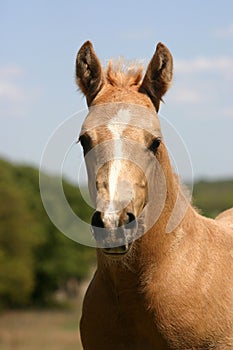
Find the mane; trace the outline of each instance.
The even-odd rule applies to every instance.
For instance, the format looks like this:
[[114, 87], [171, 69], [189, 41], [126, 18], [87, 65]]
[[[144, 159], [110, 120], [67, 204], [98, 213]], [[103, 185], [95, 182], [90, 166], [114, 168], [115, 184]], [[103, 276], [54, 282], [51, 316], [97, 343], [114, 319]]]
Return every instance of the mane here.
[[110, 60], [108, 64], [108, 66], [105, 73], [107, 82], [112, 85], [118, 87], [124, 87], [139, 86], [142, 80], [142, 75], [144, 68], [142, 64], [137, 63], [131, 64], [132, 65], [127, 64], [121, 60], [114, 64], [112, 60]]

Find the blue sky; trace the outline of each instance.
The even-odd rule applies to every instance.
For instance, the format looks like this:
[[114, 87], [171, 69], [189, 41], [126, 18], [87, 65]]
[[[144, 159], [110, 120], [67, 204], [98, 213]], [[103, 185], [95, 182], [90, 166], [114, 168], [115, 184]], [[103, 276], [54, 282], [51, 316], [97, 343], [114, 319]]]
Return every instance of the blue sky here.
[[[2, 0], [0, 4], [0, 40], [1, 44], [0, 67], [0, 155], [14, 161], [22, 161], [38, 165], [45, 145], [50, 135], [61, 122], [74, 113], [86, 107], [85, 100], [77, 90], [74, 77], [74, 64], [77, 51], [84, 41], [88, 39], [93, 42], [96, 52], [104, 64], [108, 58], [123, 56], [128, 59], [141, 59], [147, 62], [151, 58], [157, 42], [161, 41], [167, 45], [174, 57], [174, 79], [172, 87], [166, 96], [161, 112], [178, 130], [187, 146], [191, 157], [195, 179], [233, 177], [233, 15], [233, 4], [232, 0], [214, 1], [137, 1], [91, 1], [87, 2], [73, 1], [18, 1]], [[81, 117], [76, 129], [81, 126]]]

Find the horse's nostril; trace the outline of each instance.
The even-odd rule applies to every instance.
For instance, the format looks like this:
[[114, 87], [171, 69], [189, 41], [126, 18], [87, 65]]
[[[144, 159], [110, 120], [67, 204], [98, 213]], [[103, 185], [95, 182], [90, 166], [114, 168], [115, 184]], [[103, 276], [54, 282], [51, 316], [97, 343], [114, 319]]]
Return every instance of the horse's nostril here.
[[128, 223], [130, 223], [134, 221], [136, 220], [134, 219], [136, 219], [134, 214], [129, 212], [127, 212], [128, 219]]
[[125, 226], [126, 226], [127, 229], [135, 229], [137, 226], [137, 221], [134, 214], [129, 212], [127, 212], [128, 220]]
[[93, 215], [91, 221], [91, 230], [93, 234], [96, 241], [99, 242], [100, 245], [102, 245], [104, 241], [108, 234], [107, 230], [105, 229], [103, 220], [102, 219], [102, 214], [100, 211], [96, 211]]
[[104, 228], [104, 224], [101, 216], [101, 212], [99, 211], [97, 211], [93, 214], [91, 222], [92, 227], [103, 228]]

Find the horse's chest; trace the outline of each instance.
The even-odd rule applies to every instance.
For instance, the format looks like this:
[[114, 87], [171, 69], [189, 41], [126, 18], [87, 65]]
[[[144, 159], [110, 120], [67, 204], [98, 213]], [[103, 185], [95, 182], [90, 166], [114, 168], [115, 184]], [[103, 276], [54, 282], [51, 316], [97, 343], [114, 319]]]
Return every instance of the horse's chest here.
[[167, 350], [166, 346], [160, 334], [157, 330], [153, 319], [153, 315], [148, 312], [144, 303], [144, 300], [140, 294], [138, 293], [125, 290], [125, 291], [116, 292], [115, 298], [114, 298], [109, 306], [112, 310], [115, 315], [115, 322], [114, 329], [118, 330], [118, 341], [125, 345], [125, 349], [130, 350], [132, 349], [137, 350], [148, 349], [146, 350], [162, 349]]
[[150, 350], [161, 349], [166, 350], [167, 346], [156, 328], [151, 315], [147, 312], [141, 296], [136, 293], [132, 294], [129, 290], [114, 291], [109, 293], [108, 289], [103, 288], [94, 290], [89, 291], [90, 297], [87, 295], [84, 305], [83, 315], [81, 325], [82, 338], [85, 350], [110, 350], [133, 350], [140, 350], [145, 349]]

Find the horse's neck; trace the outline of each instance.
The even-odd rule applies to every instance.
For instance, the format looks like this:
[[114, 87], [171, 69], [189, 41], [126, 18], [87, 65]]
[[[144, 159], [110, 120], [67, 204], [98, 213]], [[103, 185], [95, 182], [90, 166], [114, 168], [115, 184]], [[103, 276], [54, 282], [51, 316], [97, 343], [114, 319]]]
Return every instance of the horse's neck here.
[[141, 264], [147, 263], [150, 264], [158, 265], [164, 261], [164, 257], [177, 242], [180, 238], [184, 226], [186, 227], [190, 221], [194, 223], [196, 219], [197, 215], [196, 211], [191, 205], [185, 193], [185, 190], [181, 184], [178, 177], [173, 172], [166, 149], [164, 149], [160, 157], [159, 161], [164, 173], [166, 181], [166, 198], [161, 215], [149, 231], [137, 242], [139, 255], [141, 258]]
[[97, 251], [97, 262], [99, 275], [102, 276], [103, 282], [105, 285], [110, 287], [114, 293], [119, 294], [136, 290], [139, 284], [139, 267], [136, 259], [125, 258], [113, 259], [109, 257], [104, 256], [101, 251]]

